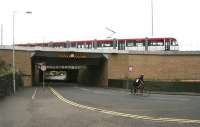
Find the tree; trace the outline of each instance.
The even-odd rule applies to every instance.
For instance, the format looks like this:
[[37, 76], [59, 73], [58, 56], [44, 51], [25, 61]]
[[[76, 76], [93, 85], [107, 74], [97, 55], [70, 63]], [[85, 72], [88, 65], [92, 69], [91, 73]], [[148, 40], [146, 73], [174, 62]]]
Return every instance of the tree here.
[[0, 59], [0, 74], [2, 74], [7, 73], [10, 69], [10, 67], [5, 63], [6, 62]]

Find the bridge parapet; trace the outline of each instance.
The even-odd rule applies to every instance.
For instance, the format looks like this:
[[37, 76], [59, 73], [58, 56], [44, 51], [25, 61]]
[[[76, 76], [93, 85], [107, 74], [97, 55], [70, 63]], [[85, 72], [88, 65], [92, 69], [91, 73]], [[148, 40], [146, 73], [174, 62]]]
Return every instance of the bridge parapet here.
[[[102, 49], [85, 49], [69, 48], [59, 48], [43, 47], [27, 47], [19, 46], [15, 46], [15, 50], [31, 51], [41, 51], [56, 52], [76, 52], [91, 53], [100, 53], [115, 54], [115, 53], [118, 54], [126, 54], [130, 52], [123, 50], [118, 50]], [[3, 49], [12, 50], [13, 48], [13, 46], [7, 46], [3, 45], [5, 46], [0, 46], [0, 50]]]

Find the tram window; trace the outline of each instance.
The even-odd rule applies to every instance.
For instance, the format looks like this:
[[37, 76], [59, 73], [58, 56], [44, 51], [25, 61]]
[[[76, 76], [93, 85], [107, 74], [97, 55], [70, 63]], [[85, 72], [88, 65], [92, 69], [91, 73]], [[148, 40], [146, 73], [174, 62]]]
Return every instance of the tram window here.
[[63, 47], [64, 49], [65, 45], [64, 43], [63, 43], [61, 43], [61, 47]]
[[143, 45], [144, 46], [145, 46], [146, 40], [142, 40], [141, 42]]
[[163, 46], [164, 44], [164, 42], [160, 41], [151, 41], [150, 45], [153, 46]]
[[54, 44], [53, 43], [53, 47], [56, 47], [58, 45]]
[[161, 42], [157, 42], [157, 46], [163, 46], [164, 44], [164, 43], [160, 41]]
[[49, 42], [48, 47], [52, 47], [52, 44], [50, 43]]
[[76, 47], [76, 43], [71, 43], [71, 47]]
[[112, 46], [108, 43], [104, 43], [104, 47], [110, 47]]
[[80, 48], [81, 48], [81, 44], [79, 43], [77, 43], [77, 47]]
[[83, 43], [79, 43], [80, 47], [80, 48], [84, 48], [84, 44]]
[[136, 43], [137, 46], [143, 46], [143, 43]]
[[110, 45], [110, 47], [113, 47], [113, 42], [108, 42]]
[[81, 47], [80, 43], [77, 43], [77, 47], [80, 48], [81, 48]]
[[83, 48], [84, 45], [81, 43], [80, 44], [80, 48]]
[[85, 43], [85, 48], [89, 48], [89, 43]]
[[113, 47], [113, 42], [103, 42], [103, 47]]
[[177, 41], [175, 40], [171, 40], [171, 45], [175, 46], [178, 45]]
[[126, 45], [127, 47], [131, 47], [136, 46], [136, 43], [133, 41], [127, 41]]
[[128, 47], [133, 47], [134, 45], [134, 43], [132, 42], [127, 42], [126, 45]]
[[148, 40], [148, 46], [151, 46], [151, 42], [152, 44], [151, 40]]
[[88, 43], [87, 42], [88, 48], [92, 48], [92, 43]]
[[97, 47], [102, 47], [102, 43], [101, 42], [97, 42]]
[[143, 46], [144, 46], [143, 42], [139, 40], [136, 41], [136, 46], [140, 46], [138, 47]]
[[87, 43], [83, 43], [85, 44], [85, 48], [88, 48], [89, 45]]
[[174, 45], [177, 46], [178, 45], [177, 41], [174, 41]]
[[165, 45], [172, 45], [172, 41], [171, 43], [170, 40], [165, 40]]
[[88, 48], [88, 44], [86, 42], [85, 44], [85, 48]]

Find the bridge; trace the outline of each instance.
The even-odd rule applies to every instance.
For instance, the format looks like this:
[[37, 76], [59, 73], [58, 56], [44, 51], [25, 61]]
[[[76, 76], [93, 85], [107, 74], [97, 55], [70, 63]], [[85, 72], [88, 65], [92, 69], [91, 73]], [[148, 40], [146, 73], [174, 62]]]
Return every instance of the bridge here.
[[[24, 85], [27, 86], [41, 85], [43, 76], [42, 72], [39, 68], [41, 63], [45, 63], [47, 66], [47, 71], [60, 71], [65, 73], [68, 77], [62, 82], [75, 82], [92, 86], [93, 85], [108, 87], [108, 86], [127, 87], [126, 79], [134, 79], [141, 73], [145, 75], [145, 80], [152, 81], [179, 81], [188, 82], [192, 81], [199, 82], [200, 80], [200, 52], [192, 51], [157, 51], [153, 52], [143, 51], [110, 50], [81, 49], [65, 48], [36, 47], [28, 47], [16, 46], [15, 49], [16, 66], [16, 70], [22, 73], [23, 77]], [[0, 46], [0, 59], [4, 60], [7, 63], [12, 67], [12, 46]], [[129, 65], [133, 67], [133, 69], [130, 73], [128, 69]]]

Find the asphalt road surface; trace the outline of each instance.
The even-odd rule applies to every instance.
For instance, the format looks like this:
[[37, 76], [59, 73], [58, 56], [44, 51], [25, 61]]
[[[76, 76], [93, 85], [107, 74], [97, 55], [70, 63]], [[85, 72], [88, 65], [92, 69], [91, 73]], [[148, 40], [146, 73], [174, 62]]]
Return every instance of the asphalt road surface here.
[[[121, 126], [128, 127], [199, 127], [200, 123], [186, 123], [174, 122], [156, 121], [150, 120], [129, 118], [125, 117], [112, 115], [76, 107], [70, 104], [64, 102], [57, 98], [47, 87], [44, 89], [41, 87], [32, 87], [23, 89], [17, 92], [15, 96], [5, 97], [7, 98], [0, 99], [0, 127], [123, 127]], [[136, 115], [147, 116], [157, 118], [168, 118], [181, 119], [200, 120], [200, 96], [167, 95], [152, 94], [149, 96], [136, 96], [132, 95], [127, 91], [119, 89], [109, 89], [93, 87], [54, 87], [55, 90], [65, 98], [82, 105], [108, 110], [130, 114]]]

